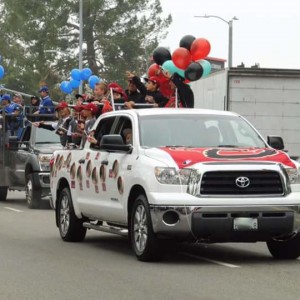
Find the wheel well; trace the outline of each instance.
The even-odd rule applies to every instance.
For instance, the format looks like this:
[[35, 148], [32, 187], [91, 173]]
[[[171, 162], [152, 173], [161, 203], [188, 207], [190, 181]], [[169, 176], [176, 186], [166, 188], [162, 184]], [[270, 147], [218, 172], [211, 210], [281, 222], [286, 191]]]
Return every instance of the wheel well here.
[[25, 169], [25, 176], [27, 176], [27, 175], [32, 173], [33, 171], [33, 169], [31, 165], [27, 165]]
[[70, 188], [69, 187], [69, 184], [67, 180], [64, 178], [63, 178], [59, 181], [56, 192], [55, 204], [56, 223], [57, 227], [59, 226], [58, 213], [58, 198], [61, 191], [66, 187]]
[[131, 212], [134, 202], [138, 195], [142, 194], [146, 195], [146, 193], [143, 187], [139, 185], [134, 185], [136, 186], [133, 186], [130, 192], [127, 205], [128, 224], [128, 225], [130, 224]]

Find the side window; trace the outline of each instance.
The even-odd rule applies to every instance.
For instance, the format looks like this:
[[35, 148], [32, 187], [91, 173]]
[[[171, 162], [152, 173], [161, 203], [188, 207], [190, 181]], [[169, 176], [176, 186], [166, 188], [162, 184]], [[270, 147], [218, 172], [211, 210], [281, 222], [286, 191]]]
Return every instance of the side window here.
[[101, 140], [102, 136], [112, 133], [113, 126], [116, 119], [116, 117], [110, 117], [108, 118], [102, 119], [99, 123], [94, 133], [94, 137], [96, 138], [97, 142], [97, 144], [91, 144], [90, 147], [93, 148], [98, 148], [99, 144]]
[[115, 134], [119, 134], [123, 137], [124, 143], [128, 144], [132, 144], [133, 140], [132, 139], [132, 123], [130, 118], [123, 116], [119, 119], [119, 120], [117, 124], [113, 133]]

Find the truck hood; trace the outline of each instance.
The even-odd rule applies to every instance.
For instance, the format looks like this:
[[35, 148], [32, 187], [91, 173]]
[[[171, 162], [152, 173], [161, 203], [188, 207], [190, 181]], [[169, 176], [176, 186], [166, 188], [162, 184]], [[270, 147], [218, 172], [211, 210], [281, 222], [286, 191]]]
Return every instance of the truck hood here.
[[[287, 167], [297, 168], [295, 164], [289, 157], [285, 152], [277, 150], [270, 148], [196, 148], [174, 147], [164, 147], [159, 149], [163, 152], [168, 153], [180, 169], [188, 167], [193, 165], [197, 163], [214, 162], [243, 162], [247, 161], [258, 162], [273, 162], [280, 163]], [[161, 157], [165, 157], [162, 154]]]
[[40, 144], [35, 146], [36, 151], [40, 152], [38, 153], [46, 154], [50, 154], [57, 150], [61, 150], [63, 149], [61, 144]]

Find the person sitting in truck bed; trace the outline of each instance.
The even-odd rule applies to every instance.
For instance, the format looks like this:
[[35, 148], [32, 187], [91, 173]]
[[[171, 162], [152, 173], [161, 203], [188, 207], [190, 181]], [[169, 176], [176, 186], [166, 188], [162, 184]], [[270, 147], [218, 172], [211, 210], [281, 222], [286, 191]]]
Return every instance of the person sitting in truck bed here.
[[58, 112], [59, 118], [58, 122], [50, 124], [44, 124], [44, 121], [36, 122], [32, 124], [35, 125], [33, 126], [42, 128], [53, 131], [60, 136], [60, 140], [61, 144], [65, 147], [67, 144], [72, 142], [71, 122], [72, 120], [71, 112], [68, 106], [68, 102], [60, 102], [55, 109]]
[[154, 107], [164, 107], [168, 100], [159, 90], [160, 82], [159, 78], [156, 76], [151, 76], [148, 78], [144, 78], [145, 82], [146, 80], [146, 85], [144, 85], [139, 77], [130, 72], [125, 73], [127, 74], [128, 80], [132, 80], [132, 81], [140, 92], [141, 94], [142, 100], [141, 102], [150, 104], [154, 104]]

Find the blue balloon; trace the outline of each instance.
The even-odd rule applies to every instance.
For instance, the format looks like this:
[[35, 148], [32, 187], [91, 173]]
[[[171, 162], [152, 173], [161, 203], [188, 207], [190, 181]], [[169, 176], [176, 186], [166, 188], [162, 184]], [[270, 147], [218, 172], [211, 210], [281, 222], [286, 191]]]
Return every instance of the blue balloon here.
[[202, 59], [197, 62], [200, 63], [201, 67], [202, 65], [203, 71], [202, 78], [210, 74], [211, 72], [211, 63], [209, 61]]
[[75, 80], [80, 81], [81, 79], [81, 71], [78, 69], [73, 69], [71, 72], [71, 78]]
[[83, 68], [85, 69], [81, 70], [81, 80], [88, 80], [89, 78], [92, 74], [92, 73], [91, 69], [87, 68]]
[[71, 88], [76, 89], [80, 86], [80, 81], [72, 79], [71, 78], [69, 85], [70, 83]]
[[63, 81], [60, 85], [60, 87], [61, 91], [67, 94], [70, 94], [72, 91], [72, 87], [70, 86], [70, 82], [68, 81]]
[[90, 76], [89, 80], [88, 80], [90, 88], [94, 89], [96, 83], [100, 82], [101, 81], [99, 77], [95, 75], [91, 75], [93, 76]]
[[180, 69], [179, 68], [175, 66], [174, 62], [172, 60], [168, 60], [163, 63], [162, 68], [169, 72], [172, 76], [175, 72], [178, 74], [182, 77], [184, 78], [184, 70]]
[[5, 72], [3, 66], [0, 65], [0, 78], [1, 80], [4, 76]]

